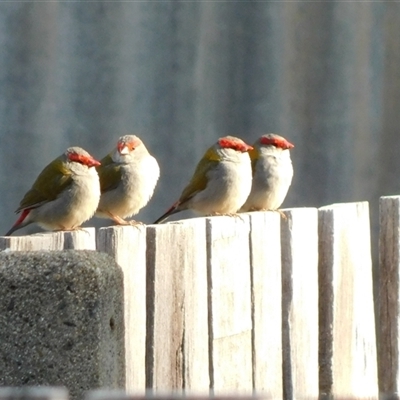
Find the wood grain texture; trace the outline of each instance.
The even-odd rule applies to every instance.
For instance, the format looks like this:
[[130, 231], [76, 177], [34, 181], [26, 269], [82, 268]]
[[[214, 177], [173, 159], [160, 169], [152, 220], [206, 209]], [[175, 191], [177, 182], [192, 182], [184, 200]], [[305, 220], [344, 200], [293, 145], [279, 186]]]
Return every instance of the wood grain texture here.
[[96, 235], [95, 228], [82, 228], [82, 229], [71, 231], [53, 232], [53, 238], [56, 249], [60, 249], [91, 250], [96, 250]]
[[379, 338], [378, 366], [379, 376], [379, 389], [381, 393], [399, 393], [400, 380], [399, 371], [400, 364], [399, 351], [399, 324], [400, 304], [399, 281], [400, 251], [399, 245], [400, 241], [399, 231], [400, 229], [400, 196], [388, 196], [380, 198], [380, 225], [379, 248], [379, 295], [378, 299], [379, 315], [379, 322], [378, 326]]
[[147, 238], [147, 311], [146, 376], [146, 387], [159, 391], [184, 389], [199, 392], [207, 392], [209, 388], [208, 326], [206, 241], [205, 236], [205, 220], [201, 218], [177, 223], [173, 223], [148, 227]]
[[25, 251], [34, 250], [38, 251], [47, 250], [63, 250], [67, 249], [86, 250], [96, 250], [96, 245], [95, 228], [83, 228], [75, 231], [64, 231], [39, 233], [31, 235], [19, 236], [0, 237], [0, 251]]
[[232, 218], [225, 216], [206, 218], [208, 276], [209, 288], [209, 314], [210, 360], [211, 387], [216, 394], [236, 391], [243, 393], [252, 392], [252, 347], [251, 294], [249, 240], [249, 217], [246, 213]]
[[281, 219], [282, 286], [282, 335], [283, 357], [283, 390], [285, 399], [306, 398], [318, 398], [318, 235], [318, 224], [317, 210], [313, 208], [283, 209], [285, 217]]
[[125, 345], [126, 375], [126, 390], [130, 393], [144, 393], [145, 387], [145, 348], [146, 326], [146, 226], [136, 225], [138, 226], [112, 226], [99, 229], [97, 239], [97, 245], [98, 251], [105, 252], [112, 256], [121, 267], [124, 274], [124, 295]]
[[367, 399], [378, 399], [377, 364], [374, 309], [373, 304], [372, 271], [370, 240], [369, 209], [367, 202], [338, 204], [319, 208], [319, 302], [320, 328], [319, 350], [320, 356], [320, 387], [321, 393], [341, 398], [353, 397]]
[[0, 251], [15, 251], [50, 250], [54, 250], [54, 242], [52, 234], [34, 234], [36, 235], [18, 236], [14, 236], [0, 237]]
[[282, 398], [282, 343], [281, 270], [280, 214], [276, 212], [256, 212], [249, 214], [250, 220], [250, 256], [251, 264], [253, 336], [252, 340], [253, 358], [253, 384], [255, 392], [272, 399]]

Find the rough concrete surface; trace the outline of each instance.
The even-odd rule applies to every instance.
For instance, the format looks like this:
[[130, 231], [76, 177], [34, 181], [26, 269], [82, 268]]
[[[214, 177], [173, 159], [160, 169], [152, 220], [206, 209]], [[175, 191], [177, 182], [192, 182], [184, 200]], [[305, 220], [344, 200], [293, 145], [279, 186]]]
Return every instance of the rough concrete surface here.
[[71, 399], [81, 399], [85, 390], [102, 387], [115, 388], [123, 388], [125, 383], [125, 371], [123, 312], [123, 278], [121, 269], [112, 258], [105, 254], [92, 251], [65, 250], [52, 252], [11, 252], [0, 254], [0, 386], [28, 386], [43, 385], [64, 386], [68, 388]]
[[0, 387], [0, 400], [69, 400], [67, 388], [59, 387]]

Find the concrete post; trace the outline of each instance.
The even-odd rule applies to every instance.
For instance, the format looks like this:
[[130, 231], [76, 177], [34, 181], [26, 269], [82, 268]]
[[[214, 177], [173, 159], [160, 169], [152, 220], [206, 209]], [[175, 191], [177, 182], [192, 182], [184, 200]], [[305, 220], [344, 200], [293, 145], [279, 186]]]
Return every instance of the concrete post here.
[[125, 374], [123, 302], [123, 288], [122, 271], [112, 258], [105, 254], [92, 251], [67, 250], [51, 252], [14, 252], [0, 253], [0, 291], [1, 295], [0, 308], [0, 386], [28, 386], [43, 385], [64, 386], [68, 388], [71, 400], [83, 398], [83, 391], [98, 388], [125, 388]]

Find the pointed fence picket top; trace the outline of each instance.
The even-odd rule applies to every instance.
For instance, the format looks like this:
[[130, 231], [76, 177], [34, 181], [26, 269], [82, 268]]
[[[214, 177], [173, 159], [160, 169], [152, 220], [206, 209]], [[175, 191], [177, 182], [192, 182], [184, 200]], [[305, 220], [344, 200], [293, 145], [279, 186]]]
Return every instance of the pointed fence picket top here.
[[282, 335], [283, 357], [283, 386], [284, 398], [288, 400], [295, 399], [318, 399], [318, 230], [317, 226], [318, 220], [316, 208], [282, 209], [281, 228], [282, 271]]
[[208, 267], [209, 297], [209, 331], [210, 353], [210, 386], [217, 395], [221, 393], [247, 393], [252, 391], [252, 332], [251, 309], [251, 282], [249, 244], [249, 217], [246, 213], [234, 217], [224, 216], [206, 218], [207, 262]]
[[380, 226], [379, 249], [379, 294], [378, 298], [379, 314], [378, 334], [379, 338], [379, 356], [378, 360], [379, 380], [379, 388], [381, 393], [389, 394], [398, 393], [400, 390], [400, 357], [399, 348], [400, 326], [399, 322], [400, 308], [400, 287], [399, 283], [400, 277], [399, 273], [400, 269], [400, 196], [387, 196], [380, 198]]
[[255, 212], [249, 214], [250, 220], [250, 256], [252, 299], [252, 315], [253, 333], [252, 337], [253, 359], [253, 384], [255, 393], [273, 399], [281, 399], [283, 395], [282, 388], [282, 346], [281, 275], [280, 214], [276, 212]]
[[323, 395], [342, 398], [378, 399], [377, 362], [372, 277], [372, 267], [370, 245], [369, 206], [365, 201], [358, 203], [336, 204], [319, 208], [319, 300], [320, 332], [319, 336], [320, 390]]
[[90, 227], [71, 231], [64, 231], [40, 233], [23, 236], [0, 236], [0, 251], [28, 251], [57, 250], [64, 250], [68, 249], [83, 250], [96, 250], [95, 228]]
[[208, 327], [207, 272], [205, 229], [204, 217], [187, 221], [147, 227], [147, 327], [146, 352], [146, 387], [161, 392], [168, 390], [178, 390], [207, 392], [209, 388]]
[[135, 226], [112, 226], [99, 229], [97, 237], [97, 247], [99, 251], [106, 252], [115, 259], [122, 269], [124, 274], [124, 309], [125, 331], [126, 392], [144, 393], [146, 387], [145, 382], [145, 350], [146, 328], [146, 228], [143, 224]]

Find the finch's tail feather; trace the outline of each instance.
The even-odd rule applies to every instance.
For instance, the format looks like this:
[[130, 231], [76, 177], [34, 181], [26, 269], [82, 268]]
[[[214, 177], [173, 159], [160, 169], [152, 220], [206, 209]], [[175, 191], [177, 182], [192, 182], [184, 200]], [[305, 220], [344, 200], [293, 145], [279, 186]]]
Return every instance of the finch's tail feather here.
[[178, 207], [180, 204], [179, 200], [178, 202], [174, 203], [163, 215], [156, 220], [153, 224], [157, 224], [160, 223], [166, 219], [170, 216], [181, 211]]
[[29, 214], [31, 210], [32, 209], [24, 209], [21, 213], [21, 214], [17, 220], [11, 228], [5, 235], [5, 236], [9, 236], [14, 232], [19, 229], [31, 223], [31, 221], [26, 221], [26, 219]]

